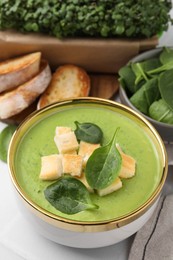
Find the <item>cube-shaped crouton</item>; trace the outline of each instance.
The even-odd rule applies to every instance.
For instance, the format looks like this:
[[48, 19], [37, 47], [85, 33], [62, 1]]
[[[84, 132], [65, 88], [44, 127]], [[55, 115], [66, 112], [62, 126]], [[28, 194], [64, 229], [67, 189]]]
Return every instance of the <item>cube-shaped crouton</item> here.
[[79, 146], [79, 150], [78, 154], [82, 156], [83, 156], [83, 166], [85, 166], [88, 159], [94, 151], [95, 150], [100, 147], [100, 144], [93, 144], [82, 141], [81, 141]]
[[62, 174], [62, 156], [57, 154], [54, 154], [50, 155], [41, 157], [41, 169], [40, 173], [39, 178], [43, 180], [54, 180], [59, 178]]
[[59, 151], [59, 153], [66, 154], [64, 153], [68, 153], [74, 150], [77, 150], [79, 145], [76, 137], [74, 132], [73, 131], [71, 132], [62, 134], [54, 137], [54, 140], [57, 147]]
[[57, 126], [55, 131], [55, 135], [59, 135], [71, 132], [73, 130], [69, 127]]
[[122, 151], [120, 146], [118, 145], [120, 144], [116, 144], [116, 146], [119, 151], [122, 158], [122, 165], [119, 173], [119, 177], [124, 178], [130, 178], [134, 176], [135, 175], [136, 165], [136, 160], [132, 157], [131, 156], [126, 154]]
[[82, 156], [79, 155], [65, 154], [64, 153], [62, 161], [63, 169], [63, 173], [65, 173], [69, 174], [73, 176], [81, 176], [82, 170], [82, 166], [83, 160]]
[[104, 196], [113, 192], [121, 188], [122, 186], [122, 182], [118, 176], [111, 185], [103, 189], [99, 190], [97, 190], [97, 191], [99, 195], [100, 196]]

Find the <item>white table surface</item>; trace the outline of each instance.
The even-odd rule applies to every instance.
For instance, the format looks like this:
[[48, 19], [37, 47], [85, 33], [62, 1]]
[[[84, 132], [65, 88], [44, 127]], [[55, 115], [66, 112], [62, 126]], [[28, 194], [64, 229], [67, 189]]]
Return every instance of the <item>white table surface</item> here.
[[[79, 249], [71, 248], [59, 245], [44, 238], [35, 232], [29, 224], [28, 224], [19, 211], [14, 197], [10, 178], [8, 172], [7, 166], [4, 162], [0, 162], [0, 260], [20, 260], [24, 259], [31, 260], [45, 260], [49, 259], [53, 260], [57, 259], [70, 260], [116, 260], [127, 260], [131, 244], [133, 240], [133, 236], [115, 245], [103, 248], [97, 249]], [[163, 34], [159, 41], [159, 46], [173, 46], [173, 26], [170, 26], [167, 32]], [[0, 132], [5, 125], [2, 123], [0, 123]], [[170, 15], [173, 17], [173, 8]]]

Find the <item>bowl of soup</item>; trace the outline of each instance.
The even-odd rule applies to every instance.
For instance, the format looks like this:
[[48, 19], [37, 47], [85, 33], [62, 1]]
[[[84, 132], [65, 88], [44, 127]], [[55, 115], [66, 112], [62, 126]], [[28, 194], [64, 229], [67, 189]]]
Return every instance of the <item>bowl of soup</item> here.
[[114, 244], [130, 236], [139, 230], [151, 216], [158, 202], [167, 174], [167, 157], [164, 145], [157, 131], [145, 118], [126, 106], [113, 101], [96, 98], [79, 98], [52, 104], [31, 114], [18, 128], [14, 134], [11, 141], [8, 154], [8, 165], [12, 182], [19, 207], [24, 217], [32, 227], [46, 238], [63, 245], [80, 248], [96, 248]]

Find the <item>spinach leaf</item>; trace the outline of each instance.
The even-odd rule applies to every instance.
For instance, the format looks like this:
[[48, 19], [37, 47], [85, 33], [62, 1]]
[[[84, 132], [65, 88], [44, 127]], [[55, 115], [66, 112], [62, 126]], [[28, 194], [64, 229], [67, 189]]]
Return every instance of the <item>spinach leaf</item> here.
[[154, 119], [160, 122], [171, 124], [173, 124], [173, 112], [163, 99], [158, 100], [160, 101], [156, 101], [150, 106], [149, 111], [149, 116]]
[[144, 72], [146, 72], [150, 70], [158, 68], [160, 65], [161, 67], [161, 63], [158, 57], [154, 58], [151, 58], [146, 60], [142, 62], [141, 63], [142, 69], [143, 67]]
[[136, 76], [135, 83], [136, 84], [138, 84], [141, 80], [145, 79], [143, 80], [148, 81], [148, 78], [145, 72], [144, 71], [142, 66], [140, 62], [136, 62], [138, 63], [132, 63], [131, 65], [132, 69], [134, 72]]
[[157, 77], [155, 77], [146, 82], [130, 99], [131, 103], [144, 114], [148, 114], [148, 110], [150, 106], [152, 103], [160, 98], [160, 95], [158, 85], [158, 81]]
[[12, 125], [8, 125], [8, 126], [4, 128], [0, 134], [0, 159], [5, 162], [7, 162], [7, 157], [8, 149], [11, 138], [17, 127], [18, 126]]
[[[151, 76], [153, 74], [157, 74], [167, 70], [173, 69], [173, 59], [172, 55], [173, 56], [172, 52], [170, 52], [170, 58], [168, 58], [169, 53], [165, 54], [166, 53], [161, 53], [160, 58], [160, 59], [163, 64], [164, 65], [157, 67], [159, 68], [153, 69], [148, 71], [147, 74]], [[163, 54], [163, 56], [161, 55]]]
[[103, 133], [101, 129], [96, 124], [90, 123], [80, 123], [76, 121], [75, 122], [75, 123], [77, 127], [75, 131], [74, 131], [76, 136], [78, 140], [81, 140], [90, 143], [95, 143], [93, 144], [99, 143], [101, 142], [103, 135]]
[[151, 70], [158, 68], [161, 64], [159, 58], [152, 58], [141, 62], [133, 63], [131, 64], [133, 65], [131, 65], [134, 72], [136, 76], [135, 84], [137, 84], [142, 80], [148, 81], [150, 79], [150, 75], [149, 77], [147, 73], [150, 69]]
[[173, 49], [167, 48], [165, 47], [161, 53], [160, 56], [160, 60], [162, 64], [166, 64], [167, 63], [172, 62], [173, 58]]
[[95, 150], [89, 158], [86, 165], [85, 173], [87, 181], [90, 186], [95, 189], [102, 189], [108, 187], [114, 180], [118, 175], [122, 163], [122, 159], [120, 154], [116, 147], [115, 142], [116, 135], [119, 128], [118, 128], [115, 133], [110, 143]]
[[134, 93], [137, 89], [136, 90], [135, 79], [136, 77], [131, 67], [132, 66], [127, 65], [127, 66], [122, 67], [119, 71], [118, 73], [120, 77], [119, 80], [120, 84], [126, 89], [127, 89], [132, 93]]
[[58, 210], [66, 214], [75, 214], [81, 211], [83, 211], [89, 209], [96, 209], [99, 207], [98, 206], [92, 203], [90, 197], [88, 190], [82, 182], [75, 178], [70, 176], [64, 176], [56, 181], [56, 182], [48, 186], [44, 191], [45, 198], [47, 199], [50, 204]]
[[159, 88], [161, 95], [162, 98], [173, 111], [173, 69], [171, 70], [166, 71], [160, 75], [159, 80]]

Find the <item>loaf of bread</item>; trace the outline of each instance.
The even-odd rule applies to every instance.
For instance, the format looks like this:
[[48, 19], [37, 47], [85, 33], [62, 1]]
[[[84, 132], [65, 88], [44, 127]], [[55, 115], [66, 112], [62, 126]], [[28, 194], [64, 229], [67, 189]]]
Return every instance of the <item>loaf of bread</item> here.
[[90, 87], [90, 79], [88, 75], [85, 70], [77, 66], [73, 65], [63, 65], [58, 68], [54, 73], [51, 80], [50, 84], [46, 90], [41, 96], [38, 103], [38, 108], [41, 108], [52, 103], [66, 99], [68, 99], [80, 97], [84, 97], [89, 95]]
[[39, 73], [23, 84], [9, 91], [1, 93], [0, 98], [0, 119], [6, 119], [11, 117], [19, 113], [32, 104], [36, 99], [39, 95], [43, 93], [49, 84], [51, 79], [51, 73], [50, 68], [47, 62], [47, 61], [42, 60], [41, 65], [39, 71]]
[[40, 52], [37, 52], [33, 53], [22, 56], [12, 59], [7, 60], [2, 62], [0, 62], [0, 93], [4, 91], [7, 91], [16, 87], [24, 83], [29, 80], [37, 74], [38, 74], [40, 68], [41, 54]]

